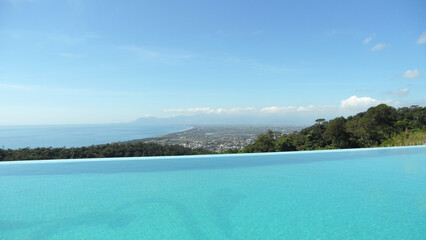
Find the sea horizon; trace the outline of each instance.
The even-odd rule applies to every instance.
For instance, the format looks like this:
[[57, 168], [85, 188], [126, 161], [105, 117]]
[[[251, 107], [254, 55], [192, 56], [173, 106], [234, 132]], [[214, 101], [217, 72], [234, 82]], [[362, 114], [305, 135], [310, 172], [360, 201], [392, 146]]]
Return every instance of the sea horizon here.
[[191, 129], [193, 126], [185, 125], [175, 125], [169, 124], [159, 125], [123, 123], [113, 123], [111, 124], [75, 124], [41, 125], [16, 125], [0, 126], [0, 148], [5, 149], [37, 148], [40, 147], [51, 147], [55, 148], [60, 147], [80, 147], [105, 144], [142, 139], [161, 136], [167, 134], [185, 131]]

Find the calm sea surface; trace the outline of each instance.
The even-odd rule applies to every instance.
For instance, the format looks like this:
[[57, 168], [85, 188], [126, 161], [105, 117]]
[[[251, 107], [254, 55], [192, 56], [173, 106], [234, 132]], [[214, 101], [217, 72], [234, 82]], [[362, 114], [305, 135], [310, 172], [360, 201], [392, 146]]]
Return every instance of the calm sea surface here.
[[39, 126], [0, 126], [0, 148], [9, 149], [7, 148], [15, 149], [28, 147], [32, 148], [39, 147], [77, 147], [131, 140], [158, 136], [189, 129], [189, 126], [177, 126], [173, 125], [159, 126], [151, 126], [131, 124], [105, 124], [103, 125], [73, 125]]

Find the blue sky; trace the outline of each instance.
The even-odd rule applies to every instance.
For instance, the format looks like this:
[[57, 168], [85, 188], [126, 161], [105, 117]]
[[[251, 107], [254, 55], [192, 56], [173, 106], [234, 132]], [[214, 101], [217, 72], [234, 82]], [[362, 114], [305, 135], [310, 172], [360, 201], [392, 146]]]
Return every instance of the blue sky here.
[[0, 125], [39, 124], [104, 123], [128, 122], [144, 116], [166, 117], [183, 115], [242, 116], [262, 116], [294, 122], [322, 117], [328, 118], [352, 114], [383, 102], [395, 106], [426, 105], [426, 26], [426, 1], [276, 1], [156, 1], [0, 0]]

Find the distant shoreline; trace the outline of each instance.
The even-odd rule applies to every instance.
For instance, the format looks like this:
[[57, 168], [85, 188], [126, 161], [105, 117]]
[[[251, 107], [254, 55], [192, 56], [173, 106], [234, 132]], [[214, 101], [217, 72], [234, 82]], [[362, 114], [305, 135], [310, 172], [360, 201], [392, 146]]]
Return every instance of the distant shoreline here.
[[180, 131], [174, 132], [157, 136], [144, 138], [140, 138], [129, 140], [121, 141], [117, 142], [113, 142], [110, 144], [119, 143], [125, 143], [138, 142], [145, 141], [149, 139], [154, 139], [168, 136], [169, 135], [180, 133], [182, 133], [188, 131], [189, 131], [195, 128], [194, 126], [189, 126], [188, 128]]
[[132, 141], [132, 139], [143, 139], [163, 136], [168, 134], [181, 132], [191, 130], [194, 126], [182, 125], [139, 125], [138, 124], [105, 124], [83, 125], [59, 125], [15, 126], [0, 126], [0, 149], [4, 149], [47, 148], [69, 148], [82, 147]]

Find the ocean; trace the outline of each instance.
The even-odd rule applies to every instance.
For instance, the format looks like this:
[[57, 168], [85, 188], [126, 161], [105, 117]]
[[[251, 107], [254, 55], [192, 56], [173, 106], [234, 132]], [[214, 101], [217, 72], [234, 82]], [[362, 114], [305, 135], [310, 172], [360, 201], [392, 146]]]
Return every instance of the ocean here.
[[191, 128], [187, 126], [167, 125], [150, 125], [128, 124], [99, 124], [94, 125], [56, 125], [22, 126], [0, 126], [0, 148], [7, 149], [11, 149], [45, 147], [79, 147], [86, 146], [138, 139], [149, 138], [186, 130]]

